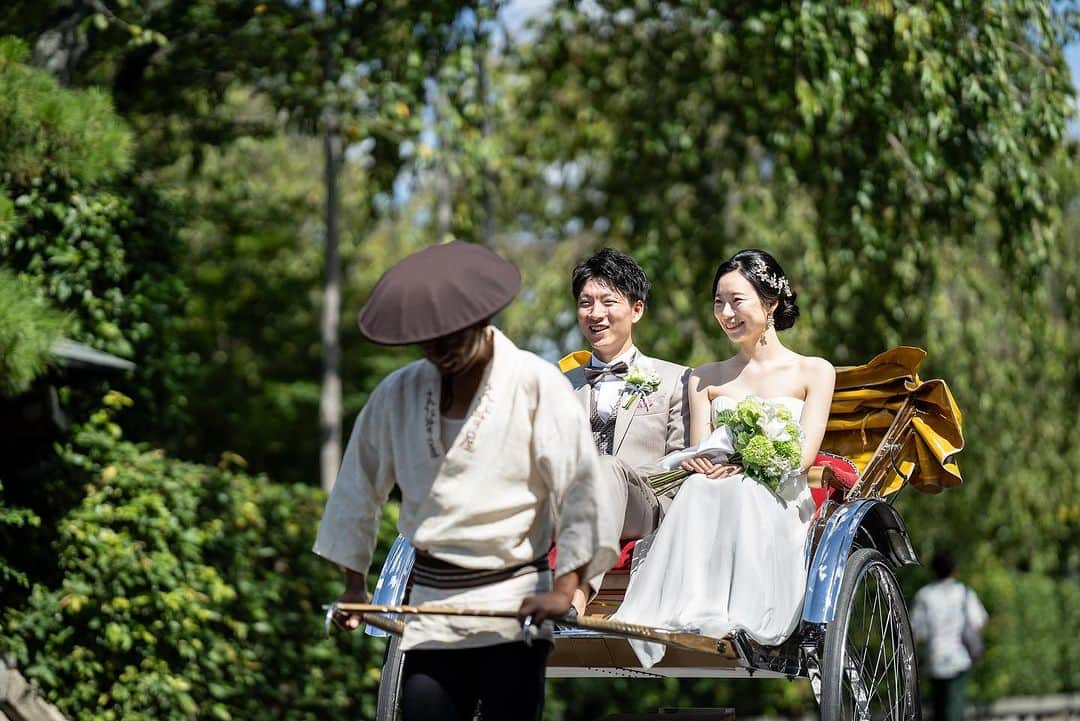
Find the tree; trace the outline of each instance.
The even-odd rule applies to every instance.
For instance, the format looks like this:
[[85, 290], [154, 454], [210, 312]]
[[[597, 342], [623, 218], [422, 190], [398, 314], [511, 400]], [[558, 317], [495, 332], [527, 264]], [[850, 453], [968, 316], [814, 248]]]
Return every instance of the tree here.
[[[170, 301], [183, 293], [174, 265], [178, 243], [169, 231], [168, 208], [159, 195], [129, 174], [133, 141], [131, 131], [115, 113], [108, 96], [97, 90], [65, 90], [47, 73], [25, 65], [27, 49], [16, 39], [2, 38], [0, 47], [0, 163], [5, 168], [0, 189], [10, 206], [9, 220], [0, 229], [0, 258], [8, 269], [37, 286], [42, 297], [72, 317], [69, 335], [98, 349], [139, 361], [129, 389], [144, 405], [142, 425], [163, 430], [178, 423], [183, 410], [173, 401], [187, 362], [175, 349]], [[78, 416], [95, 405], [103, 390], [97, 381], [89, 380], [86, 394], [77, 392], [72, 400]]]
[[423, 101], [423, 82], [442, 48], [448, 25], [471, 3], [446, 2], [419, 6], [401, 0], [355, 5], [341, 0], [321, 4], [321, 13], [314, 2], [306, 12], [301, 12], [290, 34], [294, 42], [307, 49], [297, 71], [294, 67], [288, 82], [272, 82], [268, 87], [276, 105], [287, 109], [301, 127], [321, 126], [324, 161], [325, 224], [324, 277], [320, 323], [323, 361], [319, 419], [321, 436], [320, 471], [322, 487], [329, 490], [336, 476], [341, 453], [341, 350], [340, 339], [341, 273], [338, 191], [344, 149], [349, 139], [362, 140], [372, 157], [367, 185], [375, 192], [386, 192], [402, 163], [398, 145], [416, 131], [418, 110]]
[[46, 368], [52, 360], [52, 346], [62, 336], [67, 320], [65, 316], [41, 301], [39, 290], [31, 284], [19, 279], [8, 272], [0, 270], [0, 397], [14, 395], [25, 391], [30, 385]]
[[[521, 47], [519, 71], [529, 79], [516, 99], [520, 113], [535, 120], [523, 129], [524, 143], [560, 173], [562, 208], [551, 221], [557, 227], [572, 220], [612, 244], [632, 244], [661, 288], [677, 289], [660, 310], [666, 326], [676, 327], [690, 317], [709, 328], [706, 296], [716, 262], [761, 238], [780, 241], [777, 250], [818, 307], [815, 344], [841, 362], [858, 361], [899, 340], [922, 337], [928, 309], [919, 301], [941, 281], [933, 257], [945, 241], [970, 247], [970, 231], [985, 206], [1003, 230], [999, 252], [1030, 274], [1045, 259], [1052, 230], [1047, 203], [1053, 188], [1040, 170], [1063, 136], [1071, 91], [1060, 48], [1063, 29], [1047, 2], [1018, 2], [1003, 6], [977, 1], [931, 7], [888, 2], [812, 3], [714, 7], [712, 3], [644, 4], [614, 1], [587, 9], [573, 2], [556, 2], [533, 45]], [[656, 332], [656, 343], [672, 356], [705, 360], [706, 341], [698, 334]], [[765, 226], [780, 221], [790, 229], [785, 239]]]
[[[246, 135], [264, 135], [280, 128], [273, 110], [285, 111], [291, 130], [322, 137], [324, 159], [324, 274], [320, 323], [323, 357], [320, 409], [322, 483], [332, 483], [340, 456], [341, 396], [339, 335], [341, 290], [339, 183], [346, 152], [363, 168], [367, 207], [383, 204], [407, 156], [398, 149], [418, 132], [425, 81], [434, 71], [459, 19], [466, 23], [473, 7], [498, 8], [498, 3], [438, 2], [419, 6], [402, 0], [356, 4], [340, 0], [326, 3], [268, 2], [226, 6], [213, 2], [125, 3], [116, 8], [90, 3], [51, 3], [46, 11], [16, 2], [0, 22], [34, 38], [37, 60], [70, 82], [110, 88], [122, 113], [146, 141], [139, 148], [139, 166], [156, 168], [190, 156], [187, 166], [197, 173], [206, 151]], [[228, 98], [240, 89], [270, 99], [272, 104], [246, 103], [261, 112], [240, 114]]]

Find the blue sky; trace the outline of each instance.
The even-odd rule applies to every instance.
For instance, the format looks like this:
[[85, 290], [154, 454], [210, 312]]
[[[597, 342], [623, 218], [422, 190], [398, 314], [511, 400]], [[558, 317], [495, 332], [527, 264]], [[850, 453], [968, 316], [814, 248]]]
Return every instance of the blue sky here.
[[[1065, 56], [1071, 72], [1074, 89], [1080, 80], [1080, 43], [1075, 42], [1066, 48], [1065, 52]], [[1080, 119], [1074, 117], [1070, 124], [1072, 137], [1080, 137]]]

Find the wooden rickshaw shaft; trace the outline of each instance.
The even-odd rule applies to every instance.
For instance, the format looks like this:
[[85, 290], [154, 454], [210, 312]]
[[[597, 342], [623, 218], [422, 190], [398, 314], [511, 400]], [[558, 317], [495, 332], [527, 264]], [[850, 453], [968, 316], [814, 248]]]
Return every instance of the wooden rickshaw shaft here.
[[[595, 631], [622, 637], [659, 643], [688, 650], [712, 654], [720, 654], [721, 644], [728, 645], [723, 639], [692, 633], [674, 631], [586, 616], [579, 616], [573, 619], [562, 617], [550, 619], [564, 626]], [[517, 612], [486, 609], [474, 609], [432, 605], [426, 606], [362, 604], [358, 603], [337, 603], [334, 608], [341, 611], [349, 611], [365, 614], [365, 622], [389, 632], [400, 634], [405, 626], [402, 622], [383, 617], [378, 614], [436, 615], [500, 618], [518, 618]]]

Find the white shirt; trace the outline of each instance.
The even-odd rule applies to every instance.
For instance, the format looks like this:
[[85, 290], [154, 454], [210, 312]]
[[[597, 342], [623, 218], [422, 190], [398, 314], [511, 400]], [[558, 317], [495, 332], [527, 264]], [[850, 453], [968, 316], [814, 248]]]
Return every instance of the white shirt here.
[[[615, 413], [617, 404], [625, 387], [625, 380], [614, 375], [608, 375], [604, 376], [592, 389], [596, 396], [596, 409], [601, 420], [605, 422]], [[626, 363], [628, 367], [632, 367], [637, 354], [637, 349], [632, 345], [627, 351], [614, 359], [609, 363], [605, 363], [594, 356], [590, 357], [589, 366], [595, 368], [602, 368], [610, 366], [622, 361]]]
[[912, 629], [916, 639], [927, 643], [930, 675], [935, 678], [951, 678], [972, 667], [972, 660], [962, 642], [962, 633], [966, 622], [981, 630], [989, 616], [974, 591], [954, 578], [948, 578], [926, 585], [916, 593], [911, 616]]
[[[557, 576], [584, 565], [587, 579], [610, 567], [617, 558], [619, 529], [598, 511], [594, 479], [600, 474], [599, 460], [584, 411], [562, 373], [545, 361], [516, 347], [494, 328], [495, 351], [454, 442], [444, 445], [439, 409], [440, 376], [428, 361], [416, 361], [391, 374], [376, 387], [356, 421], [321, 522], [314, 552], [360, 574], [368, 572], [383, 505], [395, 483], [402, 490], [398, 530], [418, 549], [464, 568], [498, 570], [526, 563], [546, 554], [557, 528]], [[462, 647], [517, 640], [521, 631], [515, 620], [407, 616], [403, 647]], [[534, 574], [458, 593], [414, 588], [412, 601], [478, 605], [514, 610], [524, 595], [546, 589], [550, 574]]]
[[442, 415], [440, 416], [441, 432], [441, 437], [444, 448], [449, 448], [453, 446], [454, 442], [465, 424], [467, 418], [456, 419]]

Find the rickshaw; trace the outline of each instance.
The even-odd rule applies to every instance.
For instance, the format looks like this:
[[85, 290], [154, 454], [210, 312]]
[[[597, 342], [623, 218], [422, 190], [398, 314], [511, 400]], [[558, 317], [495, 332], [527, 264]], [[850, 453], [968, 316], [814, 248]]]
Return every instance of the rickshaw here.
[[[808, 574], [801, 621], [793, 635], [779, 646], [762, 646], [738, 631], [724, 638], [695, 637], [692, 644], [673, 642], [661, 662], [647, 670], [641, 668], [623, 633], [579, 627], [556, 627], [554, 648], [548, 660], [547, 677], [765, 677], [809, 680], [824, 721], [917, 721], [921, 718], [916, 651], [905, 602], [893, 569], [919, 563], [904, 522], [892, 503], [906, 486], [933, 494], [962, 482], [953, 456], [963, 448], [960, 411], [944, 381], [919, 379], [918, 371], [926, 351], [902, 345], [879, 355], [864, 365], [839, 368], [822, 452], [808, 475], [818, 508], [809, 529], [805, 552]], [[378, 721], [397, 721], [403, 656], [397, 636], [386, 631], [394, 621], [383, 616], [382, 629], [369, 624], [364, 631], [372, 636], [389, 636], [376, 713]], [[399, 536], [387, 556], [372, 599], [374, 606], [397, 606], [407, 599], [413, 552], [407, 541]], [[635, 540], [625, 543], [619, 563], [608, 575], [580, 622], [605, 618], [617, 609], [626, 588]], [[666, 638], [658, 628], [656, 639]]]

